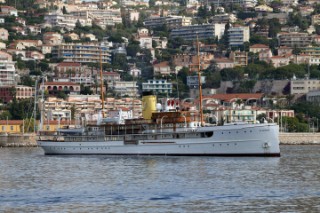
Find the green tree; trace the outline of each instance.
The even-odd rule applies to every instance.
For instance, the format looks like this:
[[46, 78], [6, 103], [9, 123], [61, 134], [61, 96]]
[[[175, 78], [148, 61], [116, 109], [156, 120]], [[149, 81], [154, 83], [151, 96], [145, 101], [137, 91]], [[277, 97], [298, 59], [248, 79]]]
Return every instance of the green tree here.
[[140, 45], [139, 47], [140, 42], [136, 41], [131, 41], [128, 45], [126, 49], [127, 51], [127, 55], [133, 57], [135, 57], [137, 53], [141, 50]]
[[74, 103], [71, 107], [71, 120], [74, 120], [75, 118], [76, 108]]
[[65, 92], [63, 91], [58, 91], [57, 96], [57, 98], [66, 99], [67, 96]]
[[244, 70], [242, 67], [238, 67], [234, 68], [227, 68], [223, 69], [220, 71], [221, 75], [221, 79], [224, 81], [226, 81], [241, 80], [243, 78]]
[[35, 85], [35, 81], [29, 76], [31, 75], [24, 75], [26, 76], [21, 76], [20, 81], [21, 79], [21, 84], [26, 86], [30, 86], [31, 87]]
[[80, 94], [87, 95], [91, 95], [93, 93], [90, 87], [89, 86], [85, 86], [82, 84], [79, 86], [81, 87], [80, 90]]
[[2, 111], [0, 114], [0, 120], [7, 120], [5, 119], [11, 120], [12, 118], [12, 116], [9, 111]]

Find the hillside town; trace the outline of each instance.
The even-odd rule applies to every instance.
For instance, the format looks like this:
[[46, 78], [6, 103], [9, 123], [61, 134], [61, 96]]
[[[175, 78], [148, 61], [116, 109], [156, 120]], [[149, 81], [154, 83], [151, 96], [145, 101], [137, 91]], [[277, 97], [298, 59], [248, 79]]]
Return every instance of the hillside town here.
[[[1, 104], [0, 119], [0, 133], [17, 133], [37, 131], [41, 110], [45, 121], [44, 128], [51, 131], [59, 125], [98, 120], [101, 108], [108, 112], [118, 111], [129, 117], [141, 117], [142, 108], [141, 96], [143, 92], [153, 92], [162, 104], [169, 103], [173, 109], [198, 110], [199, 101], [199, 81], [202, 87], [202, 103], [206, 122], [220, 125], [224, 123], [243, 121], [251, 123], [269, 121], [279, 123], [280, 131], [293, 132], [303, 132], [318, 131], [320, 88], [320, 4], [313, 0], [229, 0], [221, 1], [217, 0], [161, 1], [123, 0], [119, 1], [105, 0], [90, 1], [72, 0], [0, 0], [0, 100]], [[197, 75], [201, 70], [201, 80]]]

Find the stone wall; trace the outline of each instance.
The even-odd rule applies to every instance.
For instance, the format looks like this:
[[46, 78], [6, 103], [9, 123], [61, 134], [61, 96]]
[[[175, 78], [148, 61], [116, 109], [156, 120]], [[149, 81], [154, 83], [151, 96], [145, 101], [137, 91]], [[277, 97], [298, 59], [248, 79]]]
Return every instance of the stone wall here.
[[32, 147], [37, 146], [35, 138], [35, 134], [30, 133], [32, 134], [16, 135], [0, 135], [0, 147]]
[[320, 133], [280, 133], [279, 136], [280, 144], [285, 145], [293, 145], [297, 144], [301, 145], [310, 144], [319, 144], [320, 146]]

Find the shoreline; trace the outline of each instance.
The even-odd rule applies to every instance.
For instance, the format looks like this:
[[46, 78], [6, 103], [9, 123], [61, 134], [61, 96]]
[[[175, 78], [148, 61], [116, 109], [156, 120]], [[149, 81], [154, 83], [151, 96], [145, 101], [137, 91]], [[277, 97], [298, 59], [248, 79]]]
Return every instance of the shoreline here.
[[[284, 133], [280, 132], [279, 135], [280, 145], [320, 145], [320, 133]], [[36, 142], [36, 137], [35, 135], [31, 133], [32, 134], [18, 135], [0, 135], [0, 148], [5, 147], [38, 147], [38, 146]]]

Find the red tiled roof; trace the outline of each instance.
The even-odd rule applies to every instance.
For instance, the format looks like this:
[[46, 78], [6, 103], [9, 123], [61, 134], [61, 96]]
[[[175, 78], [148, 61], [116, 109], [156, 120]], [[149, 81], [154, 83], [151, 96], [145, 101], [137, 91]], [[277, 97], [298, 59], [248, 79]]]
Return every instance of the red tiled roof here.
[[251, 48], [269, 48], [269, 46], [262, 44], [255, 44], [251, 46], [249, 47]]
[[18, 10], [16, 8], [9, 6], [1, 6], [1, 8], [4, 8], [12, 10]]
[[154, 65], [154, 67], [164, 67], [169, 66], [169, 62], [168, 61], [164, 61], [162, 62], [161, 62], [157, 64]]
[[113, 72], [104, 72], [101, 74], [106, 75], [121, 75], [119, 73]]
[[23, 120], [7, 120], [9, 121], [5, 120], [0, 120], [0, 125], [8, 125], [6, 124], [11, 125], [22, 125], [23, 124]]

